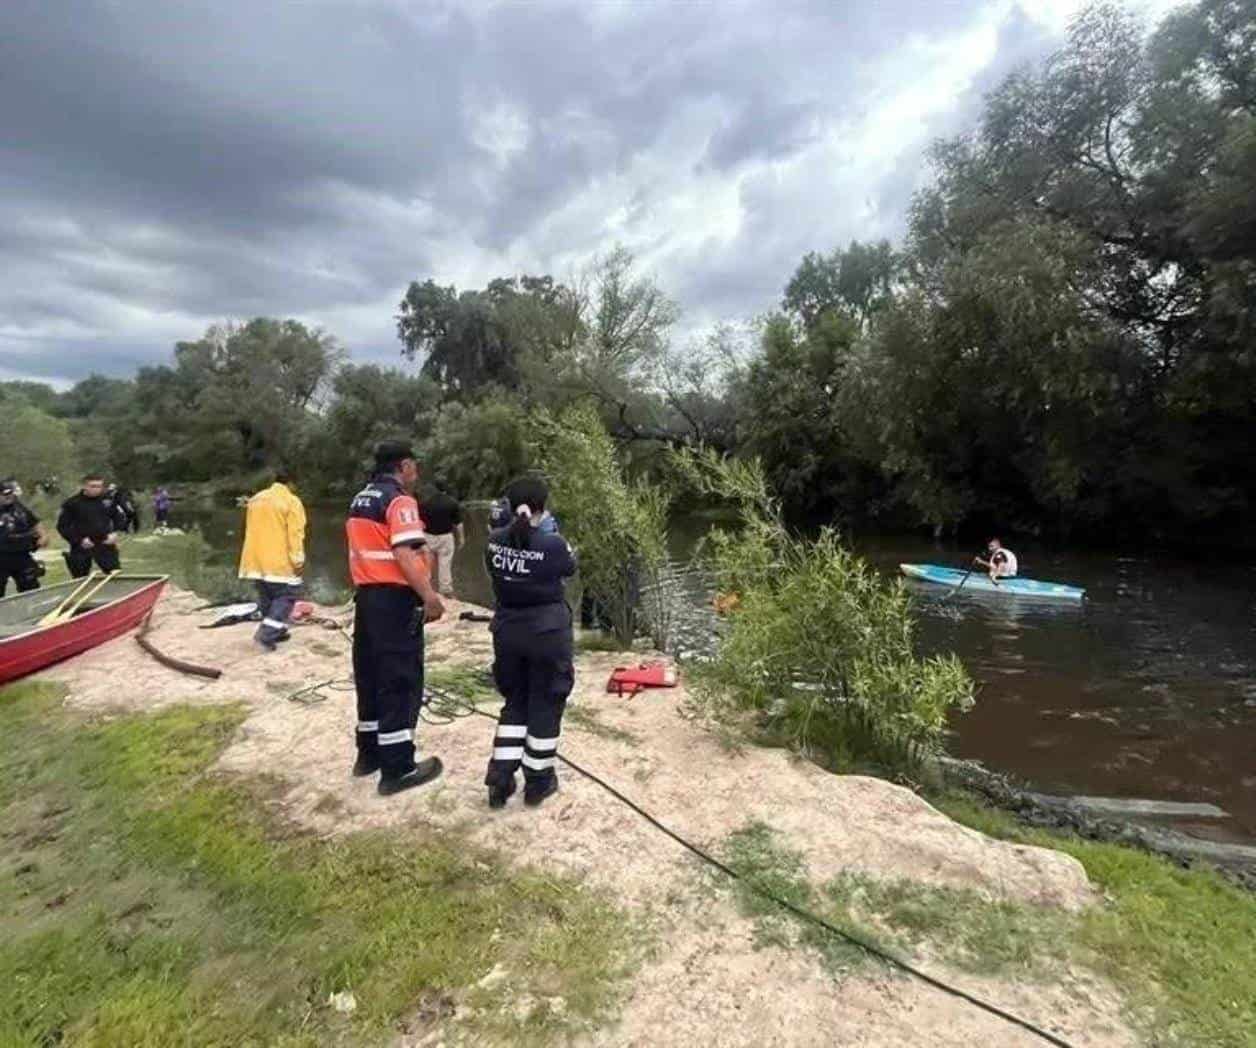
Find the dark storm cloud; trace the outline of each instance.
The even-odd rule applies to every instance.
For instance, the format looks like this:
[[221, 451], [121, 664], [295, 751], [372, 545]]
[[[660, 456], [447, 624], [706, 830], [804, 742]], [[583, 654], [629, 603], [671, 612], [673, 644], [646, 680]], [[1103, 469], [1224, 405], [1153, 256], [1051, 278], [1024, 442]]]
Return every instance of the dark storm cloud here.
[[[763, 289], [779, 287], [802, 252], [843, 235], [894, 233], [917, 179], [919, 143], [911, 145], [913, 164], [882, 169], [853, 157], [850, 185], [834, 200], [834, 172], [806, 162], [831, 127], [860, 121], [895, 85], [880, 71], [902, 48], [964, 32], [990, 14], [983, 2], [921, 5], [916, 1], [771, 4], [439, 4], [386, 0], [314, 0], [304, 3], [8, 0], [0, 6], [0, 268], [0, 371], [71, 380], [93, 370], [121, 373], [167, 356], [174, 339], [196, 337], [213, 320], [270, 313], [328, 322], [361, 357], [392, 355], [392, 306], [410, 278], [478, 283], [517, 266], [548, 268], [607, 248], [611, 214], [622, 216], [613, 233], [637, 247], [694, 315], [743, 314], [770, 304]], [[1015, 13], [1004, 20], [997, 57], [979, 72], [980, 83], [1046, 46], [1041, 29]], [[701, 204], [722, 185], [734, 187], [741, 225], [731, 241]], [[968, 98], [934, 123], [939, 134], [974, 111]], [[686, 194], [698, 201], [676, 221], [672, 210]], [[796, 160], [805, 174], [779, 173]]]

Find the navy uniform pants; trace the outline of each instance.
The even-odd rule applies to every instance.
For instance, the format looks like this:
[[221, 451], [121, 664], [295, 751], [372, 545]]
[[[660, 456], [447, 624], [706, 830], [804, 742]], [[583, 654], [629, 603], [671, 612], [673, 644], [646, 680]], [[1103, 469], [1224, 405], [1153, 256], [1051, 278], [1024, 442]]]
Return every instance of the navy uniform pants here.
[[272, 646], [289, 633], [289, 623], [294, 606], [301, 590], [298, 584], [268, 582], [260, 580], [256, 582], [258, 610], [263, 617], [254, 637], [259, 643]]
[[494, 626], [494, 678], [505, 703], [501, 710], [484, 784], [508, 788], [521, 765], [527, 784], [540, 788], [556, 777], [556, 754], [566, 702], [574, 684], [573, 645], [569, 618], [565, 629], [538, 632], [525, 615], [503, 620], [500, 608]]
[[120, 570], [120, 560], [117, 547], [97, 542], [89, 549], [85, 549], [80, 546], [73, 548], [64, 554], [68, 569], [73, 578], [84, 578], [91, 572], [93, 561], [102, 572], [107, 573]]
[[0, 596], [6, 595], [9, 579], [15, 582], [17, 592], [27, 592], [39, 588], [39, 568], [37, 563], [29, 552], [0, 552]]
[[353, 664], [357, 701], [358, 721], [356, 737], [359, 754], [367, 760], [377, 760], [385, 777], [401, 776], [415, 767], [415, 728], [423, 694], [424, 646], [422, 605], [409, 587], [389, 585], [360, 586], [356, 592], [353, 646]]

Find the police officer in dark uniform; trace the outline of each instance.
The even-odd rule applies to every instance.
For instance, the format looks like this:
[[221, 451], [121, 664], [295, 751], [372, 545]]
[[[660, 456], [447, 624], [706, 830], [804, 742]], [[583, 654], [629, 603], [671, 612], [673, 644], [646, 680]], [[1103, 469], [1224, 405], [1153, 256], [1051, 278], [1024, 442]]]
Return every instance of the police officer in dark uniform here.
[[83, 479], [81, 491], [64, 502], [57, 521], [57, 530], [70, 546], [64, 557], [72, 577], [79, 578], [89, 575], [93, 562], [105, 573], [121, 569], [117, 545], [119, 533], [127, 530], [126, 514], [106, 492], [104, 479], [97, 474], [88, 474]]
[[37, 516], [18, 500], [16, 485], [12, 480], [0, 481], [0, 598], [6, 594], [9, 580], [13, 578], [18, 592], [26, 592], [38, 588], [43, 569], [31, 554], [46, 542], [46, 534]]
[[378, 792], [386, 796], [427, 783], [441, 774], [442, 762], [435, 755], [415, 762], [415, 730], [423, 692], [424, 624], [440, 618], [445, 608], [432, 583], [424, 526], [413, 492], [419, 471], [414, 452], [407, 443], [391, 441], [376, 446], [374, 478], [352, 500], [346, 525], [351, 575], [356, 588], [353, 645], [353, 662], [358, 715], [354, 775], [365, 776], [379, 772]]
[[129, 489], [120, 487], [115, 483], [109, 483], [107, 490], [107, 496], [111, 498], [121, 511], [126, 521], [125, 531], [139, 532], [141, 524], [139, 510]]
[[502, 808], [516, 789], [516, 772], [522, 764], [525, 782], [524, 803], [535, 807], [557, 791], [556, 756], [563, 712], [574, 683], [572, 615], [564, 597], [564, 580], [575, 573], [576, 561], [570, 545], [550, 525], [552, 519], [545, 510], [549, 490], [542, 479], [530, 476], [515, 481], [505, 493], [514, 514], [510, 525], [490, 532], [485, 557], [496, 599], [496, 610], [491, 629], [494, 642], [494, 678], [505, 702], [499, 718], [485, 780], [490, 807]]

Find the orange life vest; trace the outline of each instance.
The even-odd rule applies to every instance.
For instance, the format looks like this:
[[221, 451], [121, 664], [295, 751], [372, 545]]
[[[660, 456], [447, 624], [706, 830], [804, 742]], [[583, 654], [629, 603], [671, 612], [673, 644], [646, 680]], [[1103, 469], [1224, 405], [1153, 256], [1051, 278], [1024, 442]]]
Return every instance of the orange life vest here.
[[397, 562], [395, 548], [402, 546], [414, 548], [426, 545], [426, 534], [416, 500], [404, 491], [399, 481], [391, 475], [375, 477], [352, 501], [346, 526], [350, 573], [355, 586], [376, 585], [409, 586]]

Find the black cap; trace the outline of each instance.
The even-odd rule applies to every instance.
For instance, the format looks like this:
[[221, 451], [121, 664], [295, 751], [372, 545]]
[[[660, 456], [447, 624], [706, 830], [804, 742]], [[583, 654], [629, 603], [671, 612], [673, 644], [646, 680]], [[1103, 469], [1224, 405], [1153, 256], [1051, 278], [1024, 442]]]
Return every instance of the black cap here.
[[376, 444], [374, 451], [375, 466], [380, 469], [395, 468], [403, 459], [416, 459], [417, 457], [412, 446], [409, 442], [398, 440], [388, 440]]
[[16, 493], [16, 483], [11, 479], [8, 479], [0, 481], [0, 495], [11, 495]]

